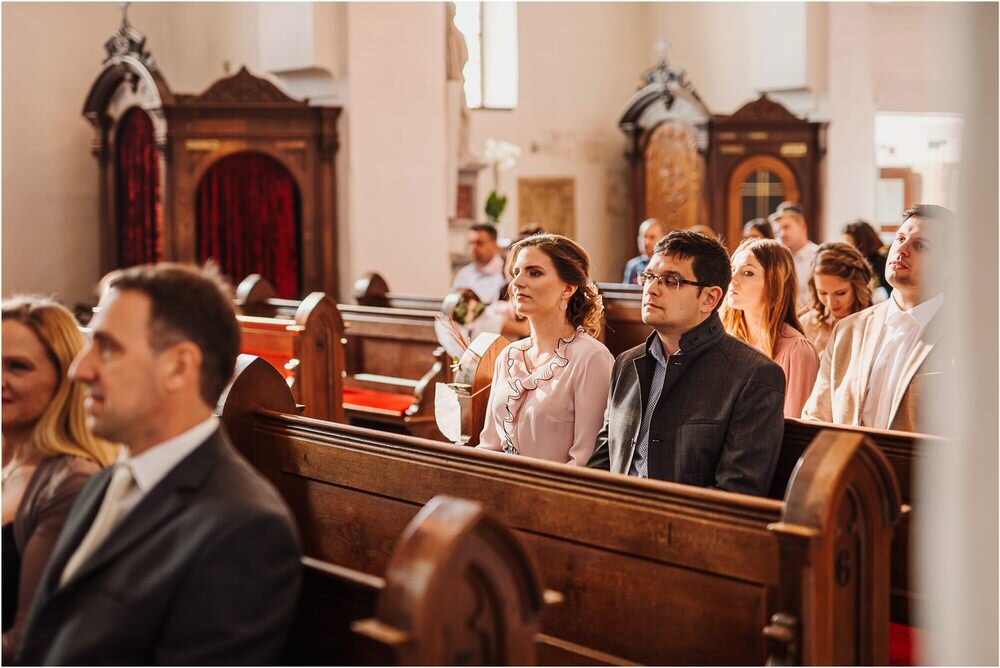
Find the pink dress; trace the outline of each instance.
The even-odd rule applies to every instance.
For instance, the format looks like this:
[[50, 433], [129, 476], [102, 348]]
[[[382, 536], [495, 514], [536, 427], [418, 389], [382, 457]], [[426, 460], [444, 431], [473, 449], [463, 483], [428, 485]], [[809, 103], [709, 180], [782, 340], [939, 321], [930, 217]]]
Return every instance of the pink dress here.
[[812, 391], [819, 369], [819, 357], [813, 344], [803, 335], [786, 323], [783, 327], [775, 352], [774, 360], [784, 371], [786, 378], [786, 388], [784, 404], [784, 417], [799, 418], [805, 403]]
[[522, 339], [507, 346], [497, 358], [484, 429], [481, 434], [479, 448], [527, 456], [557, 462], [585, 466], [594, 448], [597, 435], [603, 424], [614, 358], [605, 346], [580, 328], [570, 340], [561, 340], [554, 355], [532, 372], [528, 372], [524, 359], [525, 351], [531, 347], [531, 339]]

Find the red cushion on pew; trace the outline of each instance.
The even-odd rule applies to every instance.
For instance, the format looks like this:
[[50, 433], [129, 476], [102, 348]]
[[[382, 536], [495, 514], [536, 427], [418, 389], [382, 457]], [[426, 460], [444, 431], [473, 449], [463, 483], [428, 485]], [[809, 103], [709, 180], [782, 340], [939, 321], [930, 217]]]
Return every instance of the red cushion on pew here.
[[890, 623], [889, 638], [889, 664], [895, 666], [911, 666], [920, 664], [920, 652], [924, 631], [916, 627], [894, 623]]
[[402, 394], [350, 386], [344, 386], [343, 391], [343, 402], [345, 406], [349, 404], [391, 411], [401, 414], [416, 400], [413, 395]]

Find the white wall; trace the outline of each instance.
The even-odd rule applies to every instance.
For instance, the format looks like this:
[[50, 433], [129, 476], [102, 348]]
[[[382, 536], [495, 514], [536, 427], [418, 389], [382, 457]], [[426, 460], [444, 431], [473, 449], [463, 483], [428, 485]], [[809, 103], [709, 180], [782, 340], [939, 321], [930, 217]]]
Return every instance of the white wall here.
[[878, 171], [876, 167], [875, 136], [876, 90], [873, 75], [873, 35], [877, 33], [871, 5], [864, 3], [838, 3], [829, 7], [829, 42], [830, 46], [828, 103], [829, 123], [826, 161], [825, 240], [838, 239], [842, 225], [856, 217], [876, 221], [876, 190]]
[[[641, 72], [653, 63], [652, 39], [645, 35], [646, 6], [628, 3], [522, 3], [518, 5], [519, 55], [519, 105], [512, 111], [473, 110], [469, 138], [472, 150], [481, 154], [487, 137], [501, 139], [519, 145], [523, 152], [514, 169], [500, 175], [500, 191], [511, 197], [502, 220], [501, 233], [512, 237], [518, 230], [517, 178], [521, 177], [574, 177], [576, 238], [592, 255], [592, 275], [598, 280], [619, 280], [624, 249], [634, 243], [627, 231], [625, 139], [617, 124], [629, 96], [637, 89]], [[482, 171], [478, 187], [477, 213], [483, 218], [482, 207], [493, 185], [490, 170]]]
[[442, 3], [358, 3], [347, 7], [348, 32], [347, 69], [350, 86], [350, 107], [346, 125], [351, 144], [347, 162], [347, 199], [350, 228], [343, 245], [349, 252], [340, 271], [354, 278], [374, 269], [383, 274], [393, 290], [413, 294], [444, 295], [450, 283], [445, 198], [445, 9]]

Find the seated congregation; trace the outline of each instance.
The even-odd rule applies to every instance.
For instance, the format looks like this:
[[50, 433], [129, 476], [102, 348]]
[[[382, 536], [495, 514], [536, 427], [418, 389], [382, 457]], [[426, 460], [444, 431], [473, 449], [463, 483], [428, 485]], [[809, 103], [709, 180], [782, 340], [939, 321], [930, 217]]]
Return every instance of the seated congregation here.
[[[648, 241], [663, 225], [643, 224], [634, 286], [593, 283], [588, 251], [565, 236], [541, 233], [521, 238], [501, 255], [494, 228], [470, 230], [473, 264], [458, 273], [451, 291], [470, 290], [496, 316], [482, 331], [504, 334], [474, 370], [483, 400], [463, 404], [476, 414], [467, 447], [410, 436], [434, 437], [434, 384], [472, 375], [452, 370], [435, 340], [436, 313], [457, 300], [392, 297], [383, 282], [380, 305], [345, 306], [318, 292], [301, 301], [277, 299], [256, 281], [233, 294], [214, 268], [162, 263], [113, 271], [100, 284], [100, 302], [84, 333], [64, 306], [40, 297], [11, 298], [3, 304], [3, 659], [17, 664], [392, 663], [878, 663], [907, 661], [911, 601], [921, 598], [908, 579], [910, 466], [923, 420], [917, 406], [946, 368], [941, 265], [954, 217], [944, 208], [922, 204], [906, 211], [884, 263], [889, 298], [872, 306], [877, 277], [870, 259], [847, 243], [810, 243], [801, 210], [786, 202], [731, 254], [709, 234], [677, 229]], [[395, 393], [399, 406], [371, 405]]]

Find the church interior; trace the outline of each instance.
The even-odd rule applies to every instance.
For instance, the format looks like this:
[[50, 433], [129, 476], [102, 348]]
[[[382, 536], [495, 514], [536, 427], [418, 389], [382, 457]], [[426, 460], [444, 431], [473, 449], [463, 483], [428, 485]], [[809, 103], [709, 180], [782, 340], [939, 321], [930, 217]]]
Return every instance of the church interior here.
[[[71, 308], [92, 307], [99, 278], [119, 266], [159, 260], [218, 262], [234, 286], [255, 273], [267, 281], [240, 285], [247, 315], [299, 317], [292, 302], [322, 291], [342, 307], [339, 315], [310, 302], [317, 323], [345, 322], [358, 337], [371, 326], [359, 290], [382, 289], [373, 305], [416, 309], [447, 294], [455, 271], [470, 260], [465, 242], [471, 225], [491, 219], [503, 246], [534, 225], [572, 238], [590, 253], [592, 279], [600, 285], [620, 283], [643, 219], [657, 217], [670, 229], [705, 225], [733, 252], [749, 219], [766, 218], [785, 199], [801, 203], [813, 242], [840, 241], [845, 223], [864, 218], [889, 244], [905, 208], [918, 203], [940, 204], [958, 214], [948, 296], [958, 305], [953, 323], [958, 357], [952, 392], [927, 402], [949, 439], [931, 442], [911, 480], [921, 513], [913, 515], [911, 578], [921, 585], [908, 614], [933, 632], [921, 637], [922, 664], [997, 663], [997, 250], [997, 3], [925, 2], [461, 2], [268, 2], [2, 3], [2, 294], [50, 294]], [[388, 372], [349, 344], [345, 355], [358, 372], [308, 396], [306, 415], [342, 422]], [[434, 397], [415, 392], [427, 369], [416, 364], [398, 412], [433, 413]], [[836, 655], [811, 646], [792, 656], [857, 661], [880, 654]], [[546, 487], [544, 468], [534, 477], [546, 502], [557, 503], [560, 490]], [[718, 663], [733, 656], [690, 653], [679, 663]], [[776, 647], [785, 630], [772, 618], [767, 647]], [[758, 604], [733, 586], [733, 608]], [[265, 323], [243, 334], [269, 340]], [[730, 573], [734, 579], [764, 577], [750, 569]], [[696, 538], [656, 536], [663, 546]], [[544, 554], [548, 544], [536, 536], [530, 545]], [[357, 506], [357, 522], [376, 516]], [[637, 573], [652, 563], [636, 554]], [[396, 348], [370, 354], [400, 357]], [[407, 478], [393, 468], [386, 480]], [[754, 520], [771, 511], [753, 507]]]

